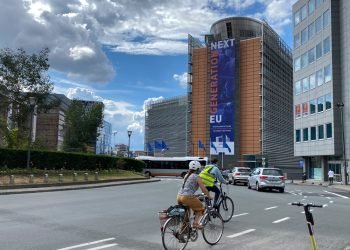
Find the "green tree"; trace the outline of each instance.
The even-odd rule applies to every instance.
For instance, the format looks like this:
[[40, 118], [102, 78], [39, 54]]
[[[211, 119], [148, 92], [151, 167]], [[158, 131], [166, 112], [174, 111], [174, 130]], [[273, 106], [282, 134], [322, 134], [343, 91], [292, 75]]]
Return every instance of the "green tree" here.
[[0, 50], [0, 110], [11, 110], [11, 114], [9, 118], [12, 124], [6, 128], [8, 129], [7, 146], [10, 147], [17, 148], [26, 147], [23, 143], [23, 137], [28, 138], [29, 127], [28, 117], [31, 113], [33, 108], [29, 104], [29, 99], [34, 97], [38, 112], [42, 112], [49, 109], [54, 106], [58, 105], [58, 102], [54, 102], [48, 103], [47, 99], [53, 88], [53, 84], [50, 80], [47, 74], [49, 67], [48, 58], [49, 50], [46, 48], [36, 54], [27, 54], [25, 50], [21, 49], [13, 50], [7, 48]]
[[86, 152], [93, 151], [90, 149], [95, 147], [95, 146], [98, 135], [98, 127], [102, 126], [103, 122], [103, 112], [104, 106], [102, 102], [88, 102], [77, 100], [73, 100], [67, 112], [66, 117], [66, 132], [64, 142], [64, 151], [71, 151]]

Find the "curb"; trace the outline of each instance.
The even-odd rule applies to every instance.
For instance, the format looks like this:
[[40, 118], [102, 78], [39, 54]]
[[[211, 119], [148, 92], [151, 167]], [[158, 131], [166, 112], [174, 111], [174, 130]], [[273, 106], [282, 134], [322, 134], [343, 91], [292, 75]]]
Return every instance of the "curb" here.
[[42, 184], [41, 186], [27, 185], [32, 187], [14, 187], [7, 189], [0, 189], [0, 195], [20, 194], [31, 193], [47, 192], [62, 191], [77, 190], [84, 189], [101, 188], [106, 187], [126, 185], [157, 182], [161, 179], [146, 179], [142, 180], [133, 178], [134, 179], [117, 180], [111, 180], [97, 181], [93, 183], [85, 184], [87, 183], [67, 183], [58, 185], [52, 184]]
[[312, 183], [308, 182], [303, 183], [301, 182], [291, 182], [287, 184], [295, 185], [306, 186], [322, 187], [327, 188], [336, 189], [344, 191], [350, 191], [350, 186], [346, 186], [338, 184], [330, 185], [320, 182], [316, 182]]

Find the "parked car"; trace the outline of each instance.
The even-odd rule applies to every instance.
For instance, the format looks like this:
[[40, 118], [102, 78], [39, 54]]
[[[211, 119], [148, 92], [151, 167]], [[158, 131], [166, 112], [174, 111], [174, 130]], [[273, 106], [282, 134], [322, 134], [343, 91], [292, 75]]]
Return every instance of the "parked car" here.
[[229, 174], [229, 183], [233, 183], [235, 185], [238, 183], [242, 183], [245, 185], [247, 185], [249, 176], [251, 172], [251, 169], [246, 167], [234, 167], [230, 173]]
[[258, 191], [260, 191], [263, 189], [277, 189], [282, 193], [284, 192], [285, 186], [285, 178], [281, 170], [277, 168], [257, 168], [253, 170], [248, 179], [248, 189], [254, 188]]

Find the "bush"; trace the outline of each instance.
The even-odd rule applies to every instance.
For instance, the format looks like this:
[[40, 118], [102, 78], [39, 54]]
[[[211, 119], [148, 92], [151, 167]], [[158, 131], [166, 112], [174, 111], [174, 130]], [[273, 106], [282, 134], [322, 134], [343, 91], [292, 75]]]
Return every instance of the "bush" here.
[[[120, 169], [141, 172], [144, 166], [144, 162], [135, 159], [102, 155], [98, 155], [79, 153], [56, 152], [50, 151], [45, 151], [33, 150], [31, 153], [31, 168], [53, 170], [61, 169], [72, 170], [87, 170], [89, 171], [111, 169]], [[22, 150], [6, 149], [0, 148], [0, 168], [13, 169], [26, 168], [27, 156], [27, 150]]]

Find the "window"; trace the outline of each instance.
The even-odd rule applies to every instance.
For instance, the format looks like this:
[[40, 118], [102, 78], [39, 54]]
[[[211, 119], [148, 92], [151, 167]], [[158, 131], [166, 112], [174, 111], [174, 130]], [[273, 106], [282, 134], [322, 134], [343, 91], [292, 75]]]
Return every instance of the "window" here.
[[315, 114], [316, 112], [316, 99], [311, 100], [309, 101], [310, 107], [310, 114]]
[[300, 19], [300, 12], [298, 9], [298, 11], [294, 13], [294, 24], [295, 26], [299, 24], [301, 20]]
[[296, 72], [300, 70], [300, 68], [301, 58], [299, 57], [295, 59], [294, 64], [294, 71]]
[[314, 22], [312, 23], [308, 26], [308, 39], [310, 40], [315, 34], [315, 24]]
[[308, 128], [303, 128], [303, 139], [304, 143], [306, 141], [308, 141]]
[[324, 108], [324, 98], [323, 96], [318, 98], [317, 99], [317, 111], [319, 112], [323, 112]]
[[303, 43], [307, 42], [308, 36], [308, 27], [306, 27], [306, 28], [302, 30], [301, 35], [301, 44], [305, 44]]
[[309, 81], [310, 90], [315, 88], [316, 84], [316, 79], [315, 74], [312, 74], [311, 76], [310, 74]]
[[326, 123], [326, 138], [328, 139], [332, 138], [332, 123], [328, 123], [327, 125]]
[[302, 5], [301, 12], [301, 20], [307, 19], [306, 18], [308, 13], [307, 11], [307, 7], [306, 3], [303, 7]]
[[308, 53], [308, 60], [309, 64], [313, 63], [315, 60], [315, 48], [313, 48], [309, 50]]
[[327, 94], [325, 97], [325, 108], [326, 110], [330, 110], [332, 107], [332, 103], [331, 94]]
[[322, 42], [321, 42], [317, 44], [316, 47], [316, 59], [320, 59], [318, 58], [322, 57]]
[[321, 31], [322, 27], [322, 19], [321, 17], [323, 16], [321, 16], [317, 18], [315, 22], [315, 32], [317, 33]]
[[310, 0], [308, 3], [308, 12], [310, 16], [314, 11], [315, 9], [315, 0]]
[[316, 127], [311, 127], [310, 130], [311, 136], [310, 134], [311, 138], [310, 136], [311, 141], [315, 141], [316, 139]]
[[327, 54], [330, 50], [330, 37], [327, 37], [327, 38], [323, 40], [323, 54]]
[[303, 92], [305, 92], [309, 90], [309, 81], [307, 76], [306, 78], [302, 79], [302, 88]]
[[232, 27], [231, 22], [227, 22], [229, 23], [226, 23], [227, 34], [228, 38], [232, 38]]
[[321, 69], [316, 72], [316, 77], [317, 85], [320, 86], [324, 83], [323, 80], [323, 70]]
[[301, 92], [301, 83], [302, 82], [298, 81], [295, 83], [295, 95], [299, 95]]
[[308, 62], [308, 53], [307, 52], [303, 54], [302, 53], [301, 60], [301, 68], [303, 68], [307, 66]]
[[330, 12], [328, 8], [323, 14], [323, 26], [324, 28], [328, 26], [330, 22]]
[[308, 103], [306, 102], [305, 101], [302, 105], [302, 113], [304, 117], [308, 115]]
[[300, 35], [300, 33], [299, 33], [295, 35], [294, 38], [294, 48], [298, 48], [301, 44]]
[[324, 139], [324, 125], [319, 125], [318, 128], [318, 139], [320, 140]]
[[332, 80], [331, 71], [331, 66], [330, 64], [324, 67], [324, 79], [326, 83]]
[[298, 128], [295, 132], [295, 140], [296, 142], [300, 142], [300, 141], [301, 137], [300, 139], [301, 135], [301, 130], [299, 129]]
[[300, 118], [301, 116], [301, 106], [302, 105], [299, 104], [295, 105], [295, 116], [296, 118]]
[[317, 8], [322, 4], [323, 0], [316, 0], [315, 4], [315, 8]]

